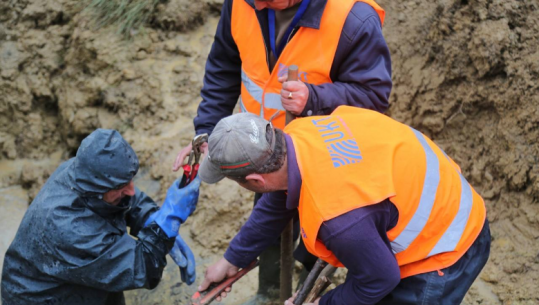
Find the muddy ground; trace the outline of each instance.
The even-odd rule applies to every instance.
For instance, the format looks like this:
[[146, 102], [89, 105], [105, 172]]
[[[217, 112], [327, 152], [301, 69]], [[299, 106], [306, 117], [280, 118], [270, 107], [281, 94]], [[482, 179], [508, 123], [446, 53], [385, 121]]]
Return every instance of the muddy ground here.
[[[157, 200], [161, 200], [167, 187], [178, 176], [170, 170], [176, 152], [193, 137], [192, 121], [197, 108], [205, 60], [213, 39], [221, 0], [190, 1], [186, 0], [161, 1], [143, 28], [133, 32], [127, 41], [113, 26], [97, 28], [80, 0], [8, 0], [0, 2], [0, 228], [4, 234], [0, 239], [0, 263], [28, 204], [57, 165], [74, 154], [82, 138], [98, 127], [118, 129], [132, 145], [140, 158], [142, 168], [136, 183]], [[490, 261], [464, 300], [466, 304], [539, 304], [539, 159], [539, 83], [539, 4], [534, 0], [476, 0], [398, 1], [380, 0], [387, 13], [384, 33], [392, 53], [394, 86], [390, 100], [390, 115], [428, 134], [460, 164], [465, 175], [486, 200], [493, 239]], [[198, 209], [180, 230], [197, 255], [199, 277], [207, 265], [220, 257], [231, 239], [248, 216], [253, 196], [227, 181], [211, 186], [203, 185]], [[178, 268], [170, 261], [161, 284], [153, 291], [135, 291], [127, 293], [128, 304], [183, 304], [195, 289], [180, 283]], [[256, 290], [256, 271], [238, 285], [225, 304], [240, 304]]]

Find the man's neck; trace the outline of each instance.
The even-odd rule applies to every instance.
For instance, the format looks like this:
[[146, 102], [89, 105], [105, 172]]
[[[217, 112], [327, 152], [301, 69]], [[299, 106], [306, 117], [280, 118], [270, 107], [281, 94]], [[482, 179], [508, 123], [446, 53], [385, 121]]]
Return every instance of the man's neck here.
[[266, 179], [270, 178], [271, 177], [273, 183], [271, 184], [275, 186], [275, 190], [281, 190], [286, 191], [288, 188], [288, 170], [287, 157], [285, 154], [285, 158], [283, 166], [277, 171], [268, 175]]

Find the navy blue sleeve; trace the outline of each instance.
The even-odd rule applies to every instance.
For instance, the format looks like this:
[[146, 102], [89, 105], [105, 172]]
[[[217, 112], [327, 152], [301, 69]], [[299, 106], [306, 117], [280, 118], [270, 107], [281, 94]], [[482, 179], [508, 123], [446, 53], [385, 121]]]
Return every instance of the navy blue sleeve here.
[[201, 94], [202, 100], [198, 108], [194, 123], [196, 134], [206, 133], [210, 134], [219, 120], [227, 116], [231, 115], [241, 92], [241, 61], [238, 49], [232, 36], [231, 29], [231, 22], [232, 0], [226, 0], [222, 8], [221, 17], [218, 24], [213, 44], [206, 63], [205, 72]]
[[297, 209], [286, 209], [286, 195], [284, 191], [278, 191], [280, 192], [264, 193], [255, 206], [248, 220], [231, 242], [224, 256], [226, 260], [236, 266], [241, 268], [245, 267], [263, 252], [264, 248], [265, 249], [276, 241], [288, 223], [297, 213]]
[[384, 113], [388, 107], [388, 100], [392, 86], [391, 75], [391, 60], [388, 47], [383, 36], [379, 17], [372, 7], [365, 3], [357, 2], [347, 17], [339, 42], [330, 75], [333, 82], [316, 86], [308, 84], [309, 90], [309, 98], [301, 116], [329, 114], [340, 105], [346, 105], [375, 110]]
[[159, 209], [155, 202], [146, 194], [135, 187], [135, 195], [130, 198], [130, 208], [126, 215], [126, 223], [130, 228], [130, 234], [134, 236], [138, 235], [139, 231], [143, 228], [145, 222], [148, 217]]
[[335, 304], [375, 304], [391, 291], [400, 281], [400, 270], [391, 249], [386, 231], [395, 224], [395, 209], [392, 203], [387, 200], [381, 203], [357, 209], [325, 222], [320, 229], [318, 236], [328, 249], [332, 251], [348, 270], [348, 274], [345, 282], [327, 293], [320, 300], [320, 305]]

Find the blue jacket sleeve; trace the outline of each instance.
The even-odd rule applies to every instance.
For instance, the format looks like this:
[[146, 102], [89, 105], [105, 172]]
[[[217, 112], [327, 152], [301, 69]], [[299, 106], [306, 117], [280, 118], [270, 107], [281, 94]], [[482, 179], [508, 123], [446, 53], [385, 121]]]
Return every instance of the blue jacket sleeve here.
[[219, 120], [227, 116], [231, 115], [239, 97], [241, 92], [241, 61], [238, 49], [232, 36], [231, 29], [231, 22], [232, 0], [226, 0], [222, 8], [221, 17], [217, 27], [214, 41], [206, 63], [203, 85], [201, 92], [202, 100], [198, 108], [197, 115], [194, 120], [195, 129], [197, 134], [206, 133], [210, 134], [213, 129]]
[[159, 209], [155, 202], [146, 194], [135, 187], [135, 195], [131, 197], [130, 202], [130, 209], [126, 215], [126, 223], [130, 228], [130, 235], [137, 236], [139, 232], [144, 226], [145, 222], [148, 217]]
[[392, 86], [391, 75], [391, 61], [388, 47], [383, 36], [379, 17], [370, 5], [358, 2], [354, 6], [348, 16], [343, 29], [330, 74], [333, 83], [318, 85], [306, 84], [309, 88], [309, 98], [301, 116], [330, 114], [337, 106], [346, 105], [375, 110], [384, 113], [388, 107], [388, 100]]
[[319, 237], [323, 242], [348, 269], [348, 273], [345, 282], [323, 296], [320, 301], [320, 305], [337, 304], [348, 304], [352, 305], [375, 304], [391, 291], [400, 282], [400, 271], [396, 260], [392, 252], [386, 232], [391, 222], [390, 208], [392, 204], [386, 201], [378, 204], [357, 209], [328, 221], [320, 228]]
[[238, 267], [243, 268], [247, 266], [251, 262], [265, 249], [276, 241], [288, 223], [297, 213], [297, 209], [286, 209], [286, 193], [281, 191], [280, 192], [266, 193], [261, 197], [255, 206], [248, 220], [231, 242], [224, 256], [226, 260]]

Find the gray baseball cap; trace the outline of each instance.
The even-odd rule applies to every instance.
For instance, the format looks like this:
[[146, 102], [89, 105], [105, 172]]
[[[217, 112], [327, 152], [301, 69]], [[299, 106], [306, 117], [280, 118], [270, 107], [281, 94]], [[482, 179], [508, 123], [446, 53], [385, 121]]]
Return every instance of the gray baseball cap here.
[[208, 140], [209, 150], [209, 154], [202, 163], [199, 172], [201, 180], [210, 184], [218, 182], [227, 176], [232, 177], [242, 177], [259, 171], [270, 158], [274, 151], [275, 143], [275, 132], [271, 123], [260, 117], [250, 113], [238, 113], [225, 118], [219, 121]]

